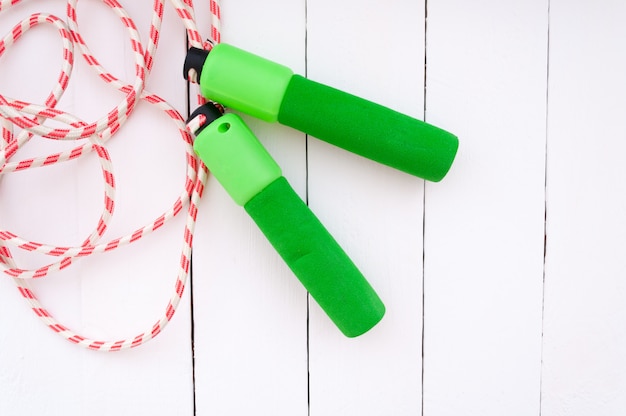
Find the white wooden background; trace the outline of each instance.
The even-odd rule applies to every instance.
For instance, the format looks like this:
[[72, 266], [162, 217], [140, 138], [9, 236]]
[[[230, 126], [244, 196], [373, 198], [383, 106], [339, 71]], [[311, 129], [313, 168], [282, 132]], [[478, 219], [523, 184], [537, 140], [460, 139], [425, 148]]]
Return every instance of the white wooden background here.
[[[247, 119], [295, 187], [380, 293], [389, 311], [380, 325], [357, 339], [344, 338], [306, 293], [250, 220], [212, 179], [203, 200], [195, 239], [193, 280], [173, 321], [159, 338], [138, 349], [112, 354], [84, 351], [61, 339], [36, 320], [7, 277], [0, 280], [0, 415], [390, 415], [456, 416], [461, 415], [619, 415], [626, 410], [626, 162], [626, 2], [619, 0], [390, 0], [223, 0], [223, 40], [287, 65], [299, 73], [381, 103], [454, 132], [460, 139], [460, 150], [450, 174], [440, 183], [429, 183], [356, 156], [284, 127]], [[35, 283], [42, 301], [70, 327], [96, 338], [115, 339], [136, 335], [162, 314], [177, 271], [182, 232], [182, 217], [149, 238], [115, 252], [82, 260], [68, 270]], [[79, 244], [94, 226], [100, 210], [102, 186], [95, 157], [80, 162], [2, 177], [0, 184], [0, 227], [30, 238], [57, 244]], [[127, 233], [160, 215], [182, 189], [185, 162], [180, 139], [171, 121], [150, 107], [142, 104], [110, 146], [119, 188], [119, 202], [109, 238]], [[8, 96], [41, 103], [56, 78], [61, 59], [60, 41], [52, 28], [42, 26], [0, 57], [0, 92]], [[123, 26], [101, 1], [79, 1], [79, 22], [87, 42], [106, 68], [128, 81], [134, 76], [129, 45]], [[187, 87], [180, 74], [185, 51], [185, 32], [168, 4], [156, 67], [147, 87], [186, 113]], [[107, 89], [80, 59], [61, 107], [91, 122], [105, 113], [123, 97]], [[0, 15], [0, 34], [33, 11], [64, 12], [63, 0], [29, 0]], [[147, 40], [151, 1], [123, 1]], [[68, 145], [38, 140], [18, 155], [44, 155]], [[22, 254], [21, 265], [38, 265], [44, 260]]]

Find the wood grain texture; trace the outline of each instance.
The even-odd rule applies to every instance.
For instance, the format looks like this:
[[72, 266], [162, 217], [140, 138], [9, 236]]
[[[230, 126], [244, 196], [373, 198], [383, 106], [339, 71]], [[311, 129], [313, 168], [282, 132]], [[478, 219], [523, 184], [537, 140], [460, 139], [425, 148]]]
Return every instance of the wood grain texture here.
[[626, 173], [623, 157], [626, 148], [624, 114], [626, 110], [626, 52], [622, 46], [626, 35], [626, 3], [605, 1], [589, 4], [552, 0], [550, 10], [550, 74], [548, 120], [548, 187], [546, 282], [542, 409], [545, 416], [578, 415], [611, 415], [621, 413], [626, 406], [626, 360], [624, 354], [626, 343], [625, 318], [626, 232], [623, 185]]
[[544, 217], [544, 167], [545, 163], [548, 1], [483, 1], [478, 4], [449, 0], [428, 2], [427, 62], [427, 120], [459, 134], [461, 144], [454, 168], [441, 184], [428, 184], [426, 188], [424, 383], [424, 414], [509, 415], [539, 415], [541, 354]]

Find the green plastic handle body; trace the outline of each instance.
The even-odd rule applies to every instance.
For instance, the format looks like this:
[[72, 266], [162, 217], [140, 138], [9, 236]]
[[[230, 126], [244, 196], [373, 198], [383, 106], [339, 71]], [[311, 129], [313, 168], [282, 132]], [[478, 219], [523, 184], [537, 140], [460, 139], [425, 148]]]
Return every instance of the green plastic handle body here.
[[226, 106], [270, 122], [277, 121], [347, 150], [413, 175], [432, 181], [439, 181], [448, 173], [458, 149], [458, 137], [444, 130], [386, 107], [294, 74], [289, 68], [227, 44], [218, 44], [209, 53], [201, 70], [200, 85], [203, 95]]
[[207, 125], [198, 133], [194, 145], [194, 150], [234, 200], [245, 209], [296, 276], [334, 323], [347, 337], [355, 337], [369, 330], [381, 320], [385, 312], [385, 307], [376, 293], [356, 266], [327, 230], [292, 188], [282, 174], [280, 168], [239, 116], [232, 114], [226, 114]]

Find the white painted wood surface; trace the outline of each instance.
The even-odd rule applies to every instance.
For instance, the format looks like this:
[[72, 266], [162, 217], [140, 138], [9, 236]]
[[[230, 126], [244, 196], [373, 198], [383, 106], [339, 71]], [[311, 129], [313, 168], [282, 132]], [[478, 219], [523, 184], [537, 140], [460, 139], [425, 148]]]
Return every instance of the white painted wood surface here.
[[547, 1], [485, 1], [478, 5], [452, 0], [429, 3], [427, 42], [427, 121], [445, 126], [460, 136], [461, 146], [454, 168], [442, 183], [427, 185], [425, 227], [424, 414], [458, 414], [471, 415], [498, 414], [537, 415], [540, 411], [544, 205], [548, 7]]
[[622, 114], [626, 108], [626, 50], [622, 47], [626, 34], [626, 6], [623, 2], [573, 3], [552, 0], [551, 9], [550, 75], [548, 116], [547, 183], [547, 252], [546, 263], [542, 400], [545, 415], [608, 415], [621, 414], [626, 406], [626, 359], [624, 352], [626, 333], [623, 323], [626, 316], [624, 278], [626, 270], [626, 222], [624, 218], [624, 196], [621, 188], [626, 176], [626, 167], [621, 158], [625, 149], [626, 122]]
[[[282, 167], [287, 178], [367, 276], [388, 307], [386, 317], [372, 331], [354, 340], [341, 336], [244, 213], [212, 179], [201, 205], [194, 249], [193, 280], [171, 325], [155, 340], [133, 351], [111, 354], [84, 351], [59, 338], [35, 319], [9, 279], [0, 279], [0, 415], [166, 414], [193, 415], [538, 415], [620, 415], [626, 407], [626, 294], [624, 165], [622, 158], [626, 145], [626, 3], [615, 1], [520, 0], [467, 2], [456, 0], [341, 1], [222, 1], [223, 40], [282, 63], [311, 78], [357, 94], [452, 131], [459, 136], [461, 147], [451, 172], [441, 183], [428, 183], [351, 154], [285, 127], [245, 118]], [[68, 270], [35, 283], [43, 302], [72, 328], [96, 337], [117, 338], [136, 335], [162, 313], [174, 280], [183, 237], [180, 219], [143, 241], [115, 252], [82, 260]], [[95, 158], [0, 179], [0, 228], [56, 244], [79, 244], [95, 224], [102, 200], [98, 164]], [[159, 215], [174, 199], [183, 185], [184, 151], [173, 124], [150, 107], [142, 106], [110, 145], [120, 197], [109, 237], [128, 232]], [[52, 28], [37, 28], [0, 58], [0, 92], [16, 98], [41, 102], [61, 63], [60, 43]], [[79, 21], [90, 46], [108, 69], [123, 78], [132, 76], [128, 40], [121, 24], [102, 3], [79, 1]], [[187, 91], [180, 74], [185, 48], [184, 30], [168, 5], [156, 66], [148, 87], [186, 113]], [[110, 92], [78, 58], [76, 72], [60, 107], [92, 121], [117, 103], [122, 95]], [[0, 15], [0, 34], [35, 10], [63, 14], [64, 1], [28, 1]], [[146, 39], [151, 2], [123, 1]], [[68, 144], [36, 141], [21, 156], [40, 155]], [[207, 5], [198, 0], [198, 17], [208, 28]], [[38, 265], [42, 259], [24, 255], [17, 260]]]

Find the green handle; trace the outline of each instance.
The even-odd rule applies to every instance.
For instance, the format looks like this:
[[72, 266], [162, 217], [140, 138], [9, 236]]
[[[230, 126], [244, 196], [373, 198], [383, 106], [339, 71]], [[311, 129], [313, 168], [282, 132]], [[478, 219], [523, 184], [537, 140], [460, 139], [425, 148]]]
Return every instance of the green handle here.
[[352, 152], [416, 176], [433, 181], [439, 181], [447, 174], [454, 160], [458, 147], [458, 138], [446, 131], [383, 106], [293, 74], [289, 68], [227, 44], [218, 44], [209, 52], [191, 48], [185, 63], [185, 72], [193, 68], [200, 74], [199, 81], [203, 95], [224, 105], [270, 122], [277, 121]]
[[344, 251], [284, 178], [279, 167], [239, 116], [232, 114], [221, 115], [213, 110], [202, 114], [209, 115], [209, 120], [196, 133], [194, 149], [204, 163], [235, 201], [244, 208], [300, 281], [340, 330], [348, 337], [358, 336], [372, 328], [384, 315], [385, 307], [372, 287]]

